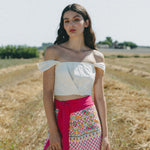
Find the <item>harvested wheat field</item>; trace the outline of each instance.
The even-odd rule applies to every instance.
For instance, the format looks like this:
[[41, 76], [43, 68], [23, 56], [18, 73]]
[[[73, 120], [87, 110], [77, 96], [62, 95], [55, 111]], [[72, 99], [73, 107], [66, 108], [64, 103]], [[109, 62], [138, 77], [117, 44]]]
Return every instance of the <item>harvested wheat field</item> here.
[[[150, 58], [141, 57], [133, 58], [135, 57], [127, 58], [105, 58], [106, 68], [106, 73], [104, 77], [104, 84], [105, 96], [107, 104], [107, 112], [109, 135], [110, 144], [112, 150], [150, 150], [150, 92]], [[44, 141], [47, 135], [47, 122], [44, 109], [42, 98], [42, 73], [37, 69], [36, 62], [42, 61], [44, 60], [40, 59], [29, 63], [19, 64], [20, 63], [10, 66], [4, 67], [0, 69], [0, 150], [42, 150], [43, 148]], [[109, 55], [107, 52], [107, 56]]]

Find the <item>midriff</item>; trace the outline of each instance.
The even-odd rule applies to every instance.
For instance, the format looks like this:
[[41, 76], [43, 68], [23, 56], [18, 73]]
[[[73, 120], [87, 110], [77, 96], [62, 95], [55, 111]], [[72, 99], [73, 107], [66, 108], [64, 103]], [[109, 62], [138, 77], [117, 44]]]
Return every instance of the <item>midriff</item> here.
[[76, 99], [88, 96], [89, 95], [69, 95], [61, 96], [55, 95], [54, 98], [60, 101], [63, 101]]

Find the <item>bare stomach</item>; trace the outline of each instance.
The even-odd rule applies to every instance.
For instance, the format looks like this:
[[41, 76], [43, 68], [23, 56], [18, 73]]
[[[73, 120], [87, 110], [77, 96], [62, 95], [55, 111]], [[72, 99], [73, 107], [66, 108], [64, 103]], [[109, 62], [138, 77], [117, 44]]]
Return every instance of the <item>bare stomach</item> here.
[[76, 99], [88, 96], [89, 95], [69, 95], [61, 96], [55, 95], [54, 98], [60, 101], [63, 101]]

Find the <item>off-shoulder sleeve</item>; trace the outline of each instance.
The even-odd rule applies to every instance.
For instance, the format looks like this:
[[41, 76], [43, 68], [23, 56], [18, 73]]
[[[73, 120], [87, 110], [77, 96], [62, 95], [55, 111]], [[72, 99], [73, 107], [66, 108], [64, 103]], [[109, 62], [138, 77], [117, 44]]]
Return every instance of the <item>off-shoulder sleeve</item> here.
[[106, 74], [105, 73], [105, 63], [103, 62], [98, 62], [94, 64], [94, 66], [100, 68], [101, 70], [102, 75]]
[[37, 63], [37, 66], [40, 71], [43, 72], [49, 69], [55, 65], [61, 62], [54, 60], [47, 60], [42, 62]]

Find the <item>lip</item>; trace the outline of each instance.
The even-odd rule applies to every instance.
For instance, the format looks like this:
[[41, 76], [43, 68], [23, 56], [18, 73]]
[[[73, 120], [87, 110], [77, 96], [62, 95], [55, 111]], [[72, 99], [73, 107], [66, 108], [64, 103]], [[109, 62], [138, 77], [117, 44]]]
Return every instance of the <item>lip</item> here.
[[73, 29], [70, 29], [70, 32], [75, 32], [77, 30]]

